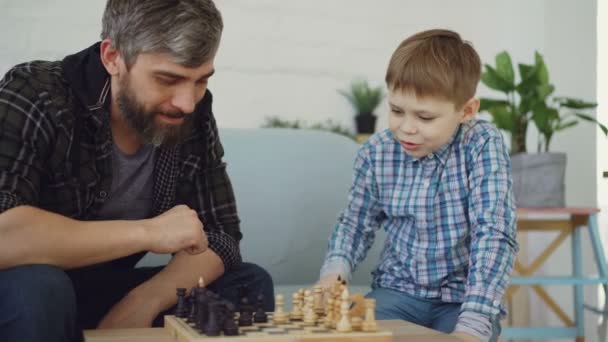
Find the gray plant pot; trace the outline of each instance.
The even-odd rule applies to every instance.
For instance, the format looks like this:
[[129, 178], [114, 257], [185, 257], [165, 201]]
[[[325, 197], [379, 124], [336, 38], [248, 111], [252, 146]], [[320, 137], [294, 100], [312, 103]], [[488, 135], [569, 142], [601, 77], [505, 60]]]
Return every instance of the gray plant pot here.
[[532, 154], [522, 153], [511, 156], [513, 183], [514, 181], [514, 193], [516, 201], [518, 207], [565, 207], [565, 182], [566, 154], [562, 153], [550, 153]]

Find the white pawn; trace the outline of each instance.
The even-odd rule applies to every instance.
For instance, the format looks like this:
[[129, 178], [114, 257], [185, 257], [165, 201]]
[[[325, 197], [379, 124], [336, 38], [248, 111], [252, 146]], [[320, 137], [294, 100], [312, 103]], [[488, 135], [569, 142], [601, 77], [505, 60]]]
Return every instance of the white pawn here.
[[283, 324], [288, 322], [288, 315], [283, 310], [284, 303], [284, 299], [283, 295], [279, 294], [277, 296], [276, 294], [275, 305], [275, 311], [273, 315], [273, 319], [274, 323], [279, 324]]
[[315, 286], [313, 292], [314, 290], [314, 309], [315, 313], [319, 316], [321, 316], [325, 314], [325, 309], [323, 305], [323, 289], [319, 286]]
[[314, 309], [313, 305], [314, 299], [310, 291], [306, 289], [305, 293], [305, 297], [304, 318], [304, 324], [308, 326], [312, 326], [316, 324], [316, 320], [317, 318]]
[[362, 330], [366, 332], [375, 332], [377, 329], [377, 324], [375, 320], [375, 310], [376, 300], [374, 299], [366, 299], [365, 302], [366, 309], [365, 318], [362, 325]]
[[290, 318], [293, 320], [302, 320], [303, 316], [303, 313], [301, 307], [301, 302], [298, 291], [297, 293], [293, 293], [292, 298], [292, 311], [290, 314]]
[[326, 315], [324, 321], [324, 326], [329, 329], [335, 328], [334, 327], [334, 313], [333, 315], [334, 309], [334, 304], [333, 306], [334, 299], [330, 296], [327, 301], [327, 310]]
[[342, 299], [341, 307], [340, 311], [341, 315], [340, 321], [337, 323], [336, 327], [337, 331], [342, 332], [348, 332], [352, 331], [352, 328], [349, 317], [349, 293], [347, 288], [345, 288], [342, 293], [341, 299]]

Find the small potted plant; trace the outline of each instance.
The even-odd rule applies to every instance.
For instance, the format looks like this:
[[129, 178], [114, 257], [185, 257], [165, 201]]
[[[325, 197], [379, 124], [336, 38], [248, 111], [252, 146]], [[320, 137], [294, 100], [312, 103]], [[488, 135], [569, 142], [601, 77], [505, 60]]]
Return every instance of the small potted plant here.
[[383, 87], [379, 87], [371, 88], [366, 80], [356, 80], [351, 83], [350, 89], [346, 90], [340, 90], [339, 93], [343, 95], [352, 105], [356, 113], [355, 119], [357, 134], [374, 134], [377, 116], [373, 113], [384, 97]]
[[[551, 153], [549, 147], [555, 134], [578, 124], [580, 119], [596, 123], [607, 136], [608, 129], [591, 116], [590, 112], [598, 104], [573, 98], [551, 96], [555, 88], [549, 81], [549, 72], [542, 56], [536, 51], [534, 65], [518, 64], [519, 82], [516, 82], [514, 70], [509, 53], [503, 51], [496, 56], [496, 66], [485, 65], [481, 80], [487, 87], [504, 93], [504, 99], [481, 98], [480, 111], [486, 111], [490, 114], [495, 125], [510, 134], [511, 140], [511, 156], [515, 198], [519, 207], [564, 207], [566, 155], [562, 153]], [[530, 124], [534, 125], [540, 134], [536, 154], [527, 153], [526, 138]]]

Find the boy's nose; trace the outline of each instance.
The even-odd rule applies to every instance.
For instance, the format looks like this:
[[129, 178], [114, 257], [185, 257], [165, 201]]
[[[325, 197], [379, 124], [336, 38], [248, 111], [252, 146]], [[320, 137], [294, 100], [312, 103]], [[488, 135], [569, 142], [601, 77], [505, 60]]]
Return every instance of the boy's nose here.
[[413, 134], [417, 133], [417, 129], [414, 123], [410, 120], [403, 120], [403, 121], [400, 126], [400, 130], [405, 133], [408, 134]]

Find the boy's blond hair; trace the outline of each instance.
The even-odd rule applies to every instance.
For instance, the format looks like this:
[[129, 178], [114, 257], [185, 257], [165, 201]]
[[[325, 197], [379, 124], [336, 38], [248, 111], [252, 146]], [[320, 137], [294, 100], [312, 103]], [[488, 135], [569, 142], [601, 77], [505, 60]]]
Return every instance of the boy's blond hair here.
[[385, 78], [388, 88], [393, 91], [413, 92], [417, 97], [425, 97], [429, 96], [438, 97], [451, 101], [459, 109], [470, 99], [474, 97], [481, 72], [481, 60], [469, 41], [463, 41], [458, 33], [449, 30], [435, 29], [417, 33], [403, 41], [392, 55]]

